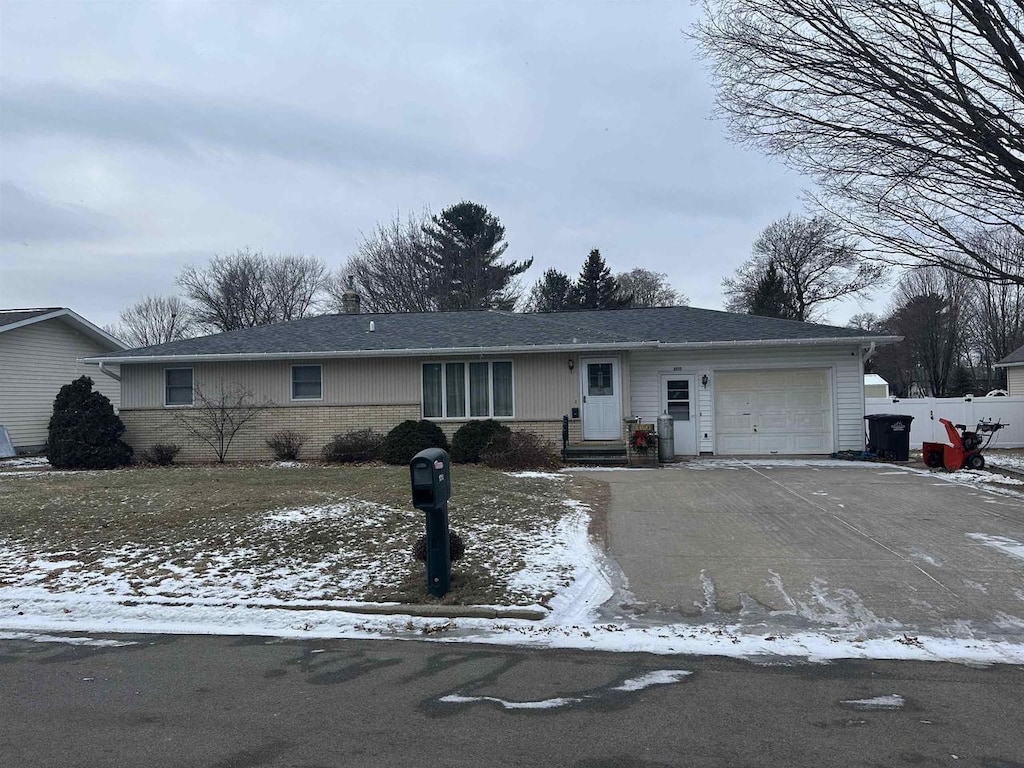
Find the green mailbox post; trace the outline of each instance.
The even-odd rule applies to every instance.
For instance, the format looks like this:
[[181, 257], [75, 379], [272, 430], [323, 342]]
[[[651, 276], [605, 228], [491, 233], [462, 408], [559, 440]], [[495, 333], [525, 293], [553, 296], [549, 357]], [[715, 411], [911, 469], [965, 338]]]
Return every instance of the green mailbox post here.
[[410, 462], [412, 497], [414, 507], [426, 513], [426, 576], [428, 593], [440, 597], [447, 593], [450, 587], [451, 566], [447, 503], [450, 496], [450, 460], [447, 452], [439, 448], [431, 448], [418, 452]]

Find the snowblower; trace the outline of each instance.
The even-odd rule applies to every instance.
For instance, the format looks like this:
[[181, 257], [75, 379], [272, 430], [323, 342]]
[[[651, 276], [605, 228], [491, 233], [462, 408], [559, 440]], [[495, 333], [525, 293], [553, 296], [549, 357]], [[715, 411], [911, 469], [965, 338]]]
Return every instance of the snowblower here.
[[976, 429], [970, 432], [964, 424], [953, 425], [948, 419], [940, 418], [940, 423], [944, 425], [952, 445], [929, 442], [922, 443], [922, 451], [924, 462], [928, 467], [936, 468], [943, 467], [951, 472], [966, 468], [977, 470], [983, 469], [985, 465], [983, 451], [987, 449], [996, 433], [1009, 425], [999, 422], [978, 422]]

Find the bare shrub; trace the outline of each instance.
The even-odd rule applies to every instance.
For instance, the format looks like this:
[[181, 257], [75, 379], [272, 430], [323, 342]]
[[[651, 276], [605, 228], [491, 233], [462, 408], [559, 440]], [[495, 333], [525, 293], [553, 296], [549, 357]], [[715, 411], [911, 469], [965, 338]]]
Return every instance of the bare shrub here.
[[561, 468], [562, 460], [550, 442], [533, 432], [513, 432], [507, 436], [499, 436], [482, 455], [483, 462], [489, 467], [505, 470], [556, 470]]
[[266, 445], [273, 453], [276, 460], [281, 461], [293, 461], [298, 459], [301, 449], [306, 442], [306, 437], [292, 430], [282, 430], [275, 433], [265, 440]]
[[322, 449], [321, 454], [324, 461], [331, 462], [348, 463], [373, 460], [376, 456], [384, 438], [378, 433], [371, 429], [363, 429], [335, 435], [331, 439]]
[[158, 443], [146, 449], [140, 453], [139, 458], [143, 463], [167, 466], [173, 463], [176, 456], [180, 451], [180, 446], [173, 444]]

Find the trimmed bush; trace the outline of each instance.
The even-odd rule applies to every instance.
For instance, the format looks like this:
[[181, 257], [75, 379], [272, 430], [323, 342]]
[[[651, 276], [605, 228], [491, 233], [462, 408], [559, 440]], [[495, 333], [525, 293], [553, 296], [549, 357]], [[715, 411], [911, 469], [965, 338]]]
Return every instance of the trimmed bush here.
[[383, 440], [382, 436], [371, 429], [363, 429], [336, 435], [322, 448], [321, 455], [325, 462], [349, 463], [373, 460], [376, 456], [379, 448]]
[[139, 458], [143, 463], [165, 466], [172, 464], [176, 456], [180, 451], [180, 446], [173, 444], [154, 444], [154, 445], [140, 453]]
[[301, 449], [306, 441], [305, 437], [292, 430], [283, 430], [275, 433], [265, 440], [266, 445], [272, 452], [277, 461], [293, 461], [298, 459]]
[[417, 421], [407, 420], [398, 425], [388, 433], [381, 446], [379, 453], [379, 457], [388, 464], [408, 464], [417, 453], [427, 448], [436, 447], [449, 450], [448, 440], [439, 426], [435, 423], [424, 420]]
[[[449, 538], [450, 558], [452, 562], [457, 562], [462, 558], [465, 552], [465, 543], [461, 536], [453, 530], [449, 529]], [[414, 544], [413, 549], [413, 555], [415, 559], [422, 562], [426, 562], [426, 535], [420, 535]]]
[[109, 400], [102, 393], [93, 391], [93, 382], [89, 377], [84, 376], [62, 387], [56, 397], [48, 428], [47, 459], [53, 467], [63, 469], [105, 469], [128, 465], [132, 462], [133, 449], [120, 439], [125, 430], [124, 424], [115, 413]]
[[481, 455], [491, 444], [497, 438], [507, 438], [510, 433], [508, 427], [492, 419], [467, 422], [455, 432], [451, 442], [451, 461], [458, 463], [476, 463], [481, 461]]
[[497, 469], [517, 471], [526, 470], [556, 470], [562, 467], [561, 457], [555, 450], [550, 442], [535, 433], [517, 431], [510, 434], [507, 438], [501, 437], [496, 438], [488, 449], [483, 452], [482, 460], [487, 466]]

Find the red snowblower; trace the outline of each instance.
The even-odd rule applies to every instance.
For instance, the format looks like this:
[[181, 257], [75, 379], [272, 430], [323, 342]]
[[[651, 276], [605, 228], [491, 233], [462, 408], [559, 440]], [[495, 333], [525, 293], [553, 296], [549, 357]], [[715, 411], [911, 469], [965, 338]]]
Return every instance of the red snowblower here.
[[922, 443], [922, 451], [924, 462], [928, 467], [936, 468], [943, 467], [951, 472], [966, 468], [977, 470], [983, 469], [985, 465], [983, 451], [987, 449], [996, 433], [1009, 425], [999, 422], [978, 422], [976, 429], [970, 432], [964, 424], [953, 425], [948, 419], [940, 418], [940, 423], [944, 425], [952, 445], [929, 442]]

